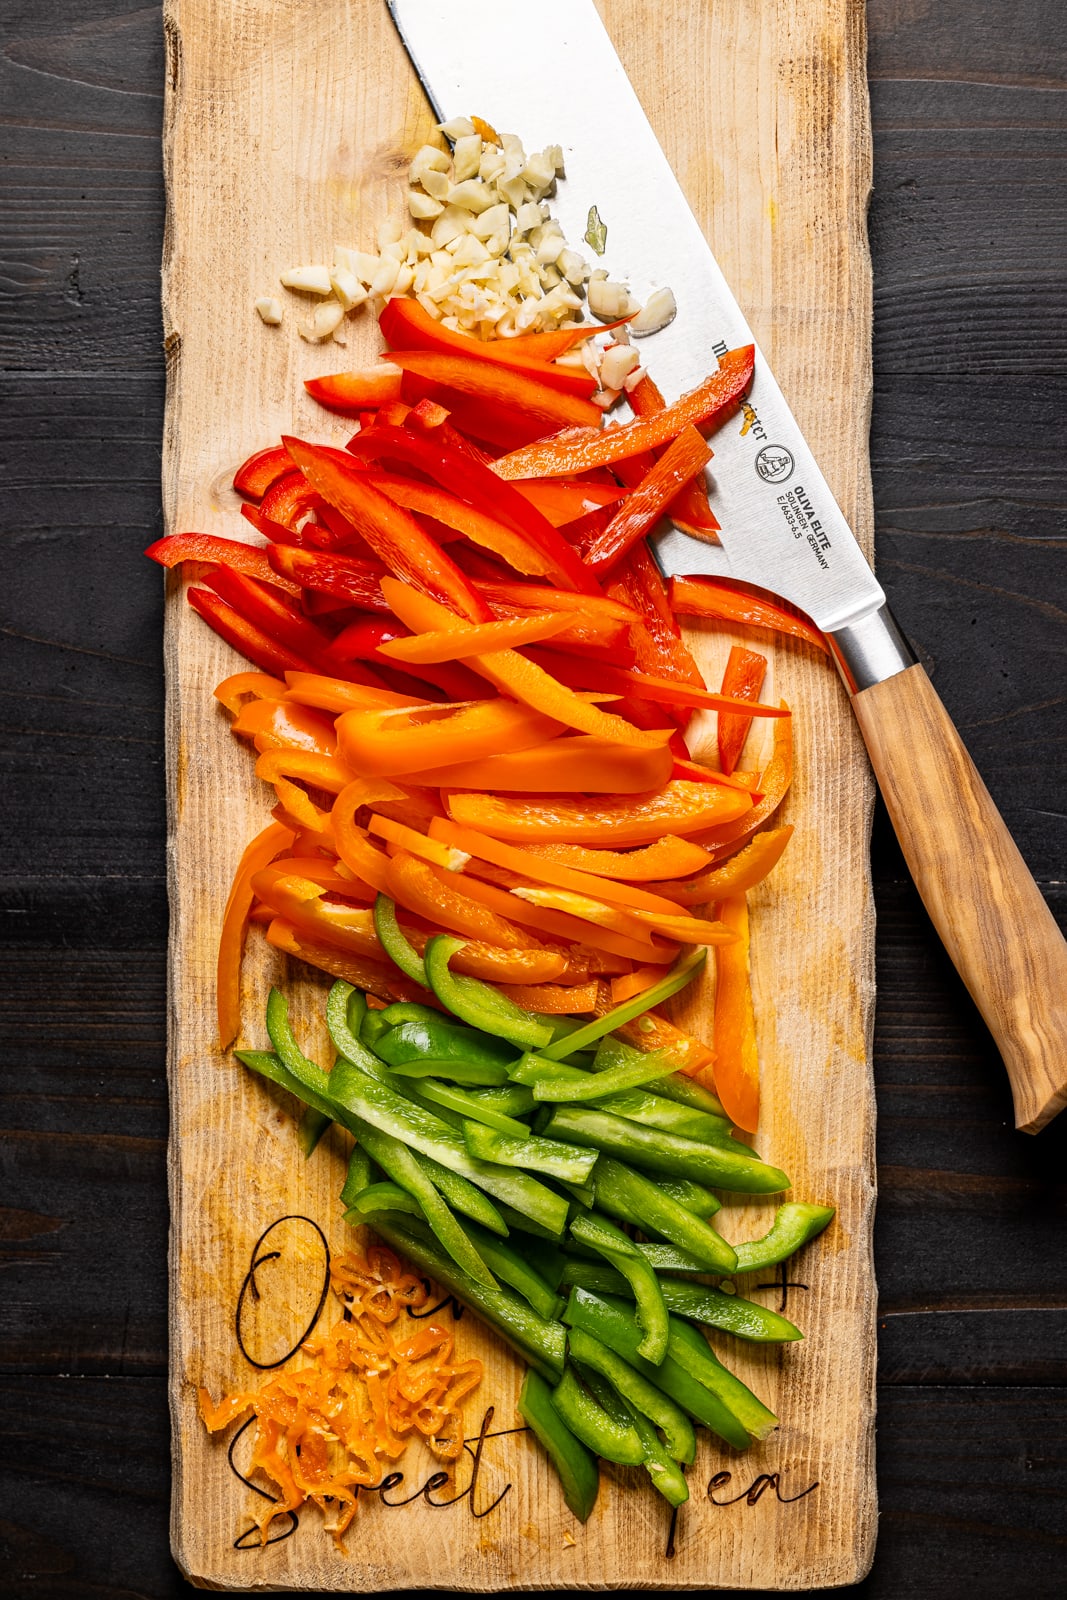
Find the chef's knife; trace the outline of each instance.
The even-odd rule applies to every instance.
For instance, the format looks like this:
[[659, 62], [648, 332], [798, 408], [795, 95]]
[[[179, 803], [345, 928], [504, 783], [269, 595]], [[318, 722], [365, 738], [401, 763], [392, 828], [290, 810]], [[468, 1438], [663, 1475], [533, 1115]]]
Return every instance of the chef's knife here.
[[[1067, 946], [933, 687], [895, 624], [876, 579], [835, 501], [766, 362], [758, 351], [743, 432], [736, 426], [716, 431], [709, 487], [722, 530], [719, 548], [670, 528], [655, 540], [657, 559], [668, 576], [716, 573], [772, 589], [805, 611], [826, 634], [847, 689], [904, 854], [931, 918], [1000, 1048], [1010, 1077], [1018, 1127], [1036, 1133], [1067, 1101]], [[567, 170], [554, 209], [572, 246], [582, 239], [591, 204], [607, 224], [611, 277], [627, 281], [639, 300], [668, 283], [678, 303], [677, 322], [654, 338], [656, 380], [669, 399], [695, 387], [707, 373], [711, 356], [755, 341], [705, 241], [590, 0], [548, 0], [532, 12], [495, 0], [386, 0], [399, 32], [438, 119], [475, 115], [521, 136], [527, 148], [561, 143]]]

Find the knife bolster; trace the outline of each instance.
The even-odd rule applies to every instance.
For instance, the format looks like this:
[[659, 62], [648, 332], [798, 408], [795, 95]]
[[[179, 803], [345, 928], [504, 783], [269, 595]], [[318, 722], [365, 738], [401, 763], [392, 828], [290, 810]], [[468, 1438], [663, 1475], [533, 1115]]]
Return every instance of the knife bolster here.
[[898, 627], [888, 606], [883, 604], [878, 610], [852, 624], [825, 635], [841, 676], [850, 694], [854, 695], [903, 671], [916, 664], [916, 657]]

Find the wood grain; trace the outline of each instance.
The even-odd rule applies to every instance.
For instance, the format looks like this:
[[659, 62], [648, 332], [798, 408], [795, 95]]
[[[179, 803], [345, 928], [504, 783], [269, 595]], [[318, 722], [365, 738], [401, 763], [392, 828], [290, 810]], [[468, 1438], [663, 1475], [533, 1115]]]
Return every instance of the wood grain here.
[[[315, 1529], [256, 1555], [255, 1583], [270, 1587], [396, 1589], [436, 1582], [477, 1590], [637, 1583], [638, 1587], [812, 1587], [853, 1582], [867, 1570], [873, 1546], [873, 1122], [869, 1068], [872, 930], [866, 847], [871, 785], [837, 682], [801, 648], [775, 651], [773, 690], [794, 702], [802, 764], [789, 815], [801, 825], [774, 894], [757, 894], [754, 978], [766, 1087], [761, 1149], [792, 1172], [797, 1194], [834, 1200], [840, 1217], [811, 1260], [805, 1346], [788, 1354], [738, 1352], [732, 1363], [782, 1415], [781, 1433], [736, 1463], [705, 1444], [693, 1482], [722, 1471], [781, 1474], [782, 1496], [720, 1514], [697, 1495], [680, 1519], [676, 1557], [664, 1562], [665, 1509], [609, 1472], [598, 1509], [584, 1531], [573, 1524], [545, 1462], [523, 1435], [506, 1441], [512, 1491], [484, 1524], [412, 1504], [402, 1519], [377, 1504], [360, 1509], [360, 1538], [345, 1561]], [[365, 242], [400, 199], [399, 175], [430, 123], [383, 7], [339, 1], [312, 10], [275, 0], [219, 8], [205, 0], [176, 0], [169, 10], [165, 146], [170, 204], [163, 289], [169, 372], [164, 484], [167, 527], [235, 531], [228, 474], [236, 460], [285, 429], [345, 436], [301, 395], [300, 379], [337, 364], [337, 353], [256, 328], [250, 304], [283, 266], [319, 255], [336, 239]], [[870, 156], [863, 72], [863, 9], [855, 0], [793, 8], [776, 18], [759, 4], [667, 7], [660, 39], [686, 39], [684, 52], [651, 47], [645, 6], [617, 0], [602, 11], [648, 113], [860, 538], [869, 544], [872, 521], [865, 435], [870, 393], [869, 265], [863, 224]], [[301, 1162], [288, 1111], [213, 1048], [209, 1004], [218, 916], [237, 854], [266, 807], [208, 695], [235, 658], [187, 612], [176, 577], [169, 582], [166, 650], [171, 821], [172, 1399], [176, 1446], [173, 1536], [179, 1565], [203, 1586], [247, 1585], [249, 1560], [231, 1547], [249, 1505], [195, 1416], [195, 1385], [218, 1392], [244, 1376], [232, 1338], [232, 1306], [256, 1236], [277, 1214], [296, 1209], [320, 1219], [338, 1241], [339, 1152]], [[497, 1426], [513, 1427], [517, 1364], [466, 1319], [464, 1345], [482, 1349]], [[251, 963], [246, 1030], [254, 1043], [269, 974], [285, 980], [308, 1023], [324, 989], [259, 957]], [[706, 633], [696, 642], [711, 673], [720, 670], [731, 639]], [[738, 1205], [723, 1226], [741, 1237], [760, 1230], [762, 1219]], [[354, 325], [344, 360], [355, 365], [374, 345]], [[817, 1479], [819, 1490], [791, 1504], [784, 1498]], [[798, 906], [813, 934], [796, 938]]]

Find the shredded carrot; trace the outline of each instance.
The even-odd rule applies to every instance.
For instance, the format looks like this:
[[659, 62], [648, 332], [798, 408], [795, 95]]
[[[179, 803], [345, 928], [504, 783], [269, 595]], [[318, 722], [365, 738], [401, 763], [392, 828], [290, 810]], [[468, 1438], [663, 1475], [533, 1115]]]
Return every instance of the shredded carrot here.
[[386, 1462], [398, 1460], [412, 1437], [420, 1434], [436, 1457], [453, 1462], [464, 1448], [461, 1402], [480, 1382], [484, 1372], [480, 1359], [456, 1360], [452, 1331], [436, 1319], [411, 1323], [404, 1313], [421, 1309], [429, 1296], [426, 1284], [389, 1250], [372, 1244], [364, 1253], [348, 1252], [331, 1260], [331, 1285], [346, 1313], [326, 1333], [315, 1333], [301, 1347], [304, 1364], [278, 1373], [257, 1390], [237, 1391], [214, 1403], [205, 1387], [198, 1390], [199, 1412], [209, 1432], [220, 1431], [249, 1409], [255, 1417], [250, 1475], [260, 1470], [281, 1492], [255, 1519], [262, 1545], [267, 1543], [273, 1519], [298, 1509], [310, 1498], [325, 1512], [332, 1501], [338, 1514], [331, 1531], [339, 1547], [357, 1509], [359, 1489], [378, 1485]]

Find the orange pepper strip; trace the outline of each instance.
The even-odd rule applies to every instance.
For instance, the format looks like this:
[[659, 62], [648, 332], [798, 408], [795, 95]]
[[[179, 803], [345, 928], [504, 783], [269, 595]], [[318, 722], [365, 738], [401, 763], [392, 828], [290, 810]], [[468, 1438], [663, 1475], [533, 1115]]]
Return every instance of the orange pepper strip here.
[[546, 836], [562, 842], [586, 844], [645, 845], [668, 832], [685, 835], [716, 829], [722, 835], [730, 825], [744, 829], [744, 817], [755, 809], [745, 792], [715, 786], [671, 780], [658, 794], [617, 800], [605, 799], [585, 803], [563, 799], [539, 802], [457, 792], [448, 797], [448, 808], [453, 821], [503, 840], [521, 843], [542, 841]]
[[429, 829], [430, 836], [486, 861], [539, 882], [595, 898], [605, 899], [622, 906], [673, 915], [676, 907], [667, 898], [637, 887], [605, 881], [528, 849], [519, 848], [470, 827], [462, 826], [453, 821], [431, 822]]
[[609, 905], [597, 899], [568, 890], [537, 885], [518, 885], [509, 892], [532, 906], [562, 912], [624, 936], [639, 943], [649, 940], [649, 932], [630, 914], [616, 906]]
[[644, 966], [628, 974], [621, 975], [611, 979], [611, 995], [613, 1004], [618, 1005], [653, 986], [662, 979], [662, 969], [657, 966]]
[[416, 774], [422, 782], [451, 788], [520, 793], [579, 793], [638, 794], [661, 788], [671, 776], [675, 762], [669, 747], [643, 748], [606, 741], [590, 735], [576, 734], [520, 751], [498, 754], [446, 767], [435, 767]]
[[338, 713], [350, 710], [397, 708], [430, 704], [430, 702], [411, 696], [312, 673], [292, 672], [286, 674], [286, 698], [304, 705]]
[[794, 831], [792, 824], [780, 828], [757, 833], [748, 845], [723, 864], [686, 883], [660, 883], [655, 886], [665, 897], [676, 900], [681, 905], [701, 905], [729, 896], [745, 893], [766, 878], [781, 857]]
[[261, 672], [247, 671], [233, 674], [221, 682], [214, 691], [214, 695], [234, 716], [240, 711], [244, 695], [249, 695], [257, 699], [276, 699], [285, 694], [286, 686], [282, 680]]
[[267, 826], [246, 848], [242, 855], [229, 892], [222, 922], [217, 965], [217, 1012], [220, 1049], [226, 1049], [240, 1029], [240, 970], [246, 921], [254, 899], [252, 880], [255, 874], [291, 846], [294, 836], [291, 830], [276, 822]]
[[826, 654], [828, 648], [820, 631], [803, 615], [786, 609], [783, 604], [752, 595], [746, 590], [734, 587], [729, 580], [700, 577], [671, 578], [669, 599], [676, 614], [726, 621], [747, 626], [763, 627], [799, 638], [815, 645]]
[[397, 904], [458, 934], [506, 948], [538, 948], [538, 943], [507, 919], [454, 887], [455, 875], [437, 871], [407, 852], [402, 851], [389, 859], [386, 871], [387, 891]]
[[267, 940], [274, 947], [388, 1002], [397, 999], [413, 1000], [434, 1007], [437, 1003], [422, 986], [404, 977], [391, 962], [387, 965], [342, 949], [321, 939], [312, 939], [283, 918], [276, 917], [267, 928]]
[[[535, 927], [541, 933], [551, 938], [570, 940], [585, 947], [592, 945], [613, 954], [644, 963], [661, 960], [666, 965], [676, 953], [676, 945], [656, 947], [643, 933], [637, 939], [593, 924], [575, 916], [532, 904], [507, 890], [473, 877], [468, 872], [464, 878], [466, 893], [472, 898], [518, 922]], [[586, 959], [583, 948], [581, 962]]]
[[[294, 853], [275, 860], [257, 874], [257, 879], [270, 884], [280, 878], [295, 876], [320, 888], [323, 892], [372, 904], [376, 892], [368, 885], [348, 873], [341, 862], [306, 855], [302, 856]], [[256, 892], [266, 899], [258, 888]]]
[[[494, 983], [522, 985], [535, 985], [564, 977], [568, 968], [564, 963], [568, 960], [556, 949], [506, 949], [477, 940], [468, 940], [450, 961], [450, 967], [460, 973]], [[411, 927], [402, 920], [404, 932], [418, 953], [422, 955], [430, 937], [441, 929], [435, 927]]]
[[296, 874], [262, 872], [255, 875], [253, 887], [265, 905], [295, 928], [299, 935], [331, 944], [356, 955], [387, 963], [389, 959], [376, 934], [373, 913], [369, 907], [336, 903], [324, 900], [325, 890], [321, 885]]
[[390, 894], [387, 874], [390, 859], [370, 841], [366, 831], [355, 823], [356, 813], [379, 797], [381, 786], [358, 778], [338, 795], [331, 812], [331, 821], [338, 855], [348, 868], [377, 892]]
[[[747, 715], [778, 719], [789, 715], [788, 710], [781, 707], [729, 696], [707, 690], [703, 685], [650, 675], [617, 667], [600, 659], [585, 669], [598, 689], [616, 692], [620, 695], [636, 695], [644, 699], [677, 707], [731, 712], [739, 709]], [[578, 659], [563, 661], [552, 651], [538, 652], [553, 668], [579, 684], [583, 683], [583, 662]], [[481, 670], [478, 663], [471, 662], [475, 670]]]
[[715, 945], [731, 941], [732, 936], [718, 923], [683, 915], [668, 916], [638, 911], [627, 914], [600, 901], [561, 890], [522, 887], [512, 892], [533, 904], [548, 906], [567, 911], [597, 924], [633, 937], [641, 937], [641, 928], [681, 943]]
[[282, 779], [304, 783], [336, 795], [355, 779], [356, 774], [335, 757], [304, 749], [279, 748], [266, 750], [256, 761], [256, 776], [267, 782], [275, 785]]
[[625, 497], [627, 490], [617, 485], [572, 482], [560, 479], [515, 479], [515, 488], [534, 504], [554, 526], [561, 527], [607, 505], [612, 505]]
[[452, 872], [462, 871], [471, 857], [468, 853], [431, 838], [411, 827], [392, 818], [376, 814], [369, 819], [369, 832], [385, 839], [391, 844], [416, 856], [430, 864]]
[[246, 702], [239, 710], [230, 730], [236, 734], [251, 737], [258, 752], [263, 753], [269, 749], [303, 749], [328, 758], [336, 751], [336, 737], [332, 719], [293, 701], [265, 698]]
[[547, 610], [576, 612], [586, 619], [594, 617], [622, 623], [631, 624], [639, 620], [638, 613], [626, 603], [603, 595], [591, 595], [539, 585], [515, 582], [478, 580], [475, 585], [490, 605], [512, 607], [525, 611]]
[[[697, 1074], [715, 1060], [715, 1052], [700, 1040], [682, 1030], [655, 1011], [649, 1012], [616, 1030], [620, 1038], [631, 1045], [644, 1051], [664, 1052], [675, 1064], [677, 1070], [689, 1076]], [[605, 1001], [604, 1010], [609, 1009], [611, 1001]]]
[[596, 876], [622, 880], [629, 883], [654, 882], [654, 891], [669, 898], [660, 880], [684, 877], [711, 864], [710, 854], [689, 841], [668, 835], [643, 848], [630, 852], [599, 850], [576, 845], [556, 844], [528, 845], [525, 850], [544, 862], [554, 863]]
[[[471, 659], [470, 666], [501, 691], [568, 726], [615, 742], [658, 747], [670, 738], [670, 730], [641, 730], [617, 716], [603, 712], [516, 651], [504, 650]], [[415, 632], [453, 628], [457, 620], [445, 607], [394, 579], [382, 578], [382, 591], [396, 615]]]
[[759, 1113], [759, 1069], [749, 963], [749, 922], [746, 896], [728, 896], [718, 905], [722, 921], [738, 935], [734, 943], [722, 946], [716, 953], [717, 973], [714, 1015], [715, 1060], [714, 1077], [716, 1091], [728, 1116], [736, 1126], [748, 1132], [756, 1132]]
[[[715, 783], [728, 787], [742, 788], [752, 796], [754, 804], [762, 797], [759, 772], [735, 771], [729, 775], [704, 766], [697, 762], [675, 756], [672, 776], [689, 781]], [[731, 715], [722, 712], [720, 716]]]
[[[732, 646], [723, 675], [721, 690], [723, 695], [743, 699], [758, 700], [767, 668], [767, 657], [739, 646]], [[751, 717], [729, 713], [720, 713], [718, 720], [717, 739], [720, 765], [723, 773], [730, 774], [734, 771], [751, 724]]]
[[403, 775], [452, 761], [477, 759], [494, 753], [538, 745], [562, 731], [561, 723], [527, 706], [503, 699], [441, 703], [428, 706], [345, 712], [336, 721], [341, 757], [357, 771], [369, 775]]
[[565, 614], [542, 612], [519, 618], [502, 619], [489, 623], [472, 625], [452, 631], [428, 632], [383, 642], [378, 648], [379, 652], [402, 662], [429, 664], [460, 660], [486, 653], [537, 642], [563, 632], [573, 625], [573, 618]]
[[721, 825], [717, 825], [701, 836], [698, 842], [707, 848], [731, 854], [763, 826], [774, 814], [784, 799], [792, 780], [793, 764], [792, 719], [784, 719], [775, 724], [773, 754], [761, 777], [762, 799], [748, 813]]
[[[598, 984], [594, 981], [585, 984], [566, 987], [551, 984], [533, 985], [501, 985], [501, 993], [523, 1008], [547, 1015], [562, 1014], [580, 1014], [595, 1011]], [[662, 969], [657, 969], [658, 976], [662, 977]]]
[[570, 428], [506, 455], [492, 466], [494, 471], [504, 479], [571, 476], [666, 444], [686, 426], [708, 427], [723, 420], [733, 411], [750, 383], [753, 369], [754, 349], [750, 345], [725, 353], [716, 372], [695, 389], [664, 410], [620, 426], [603, 428]]

